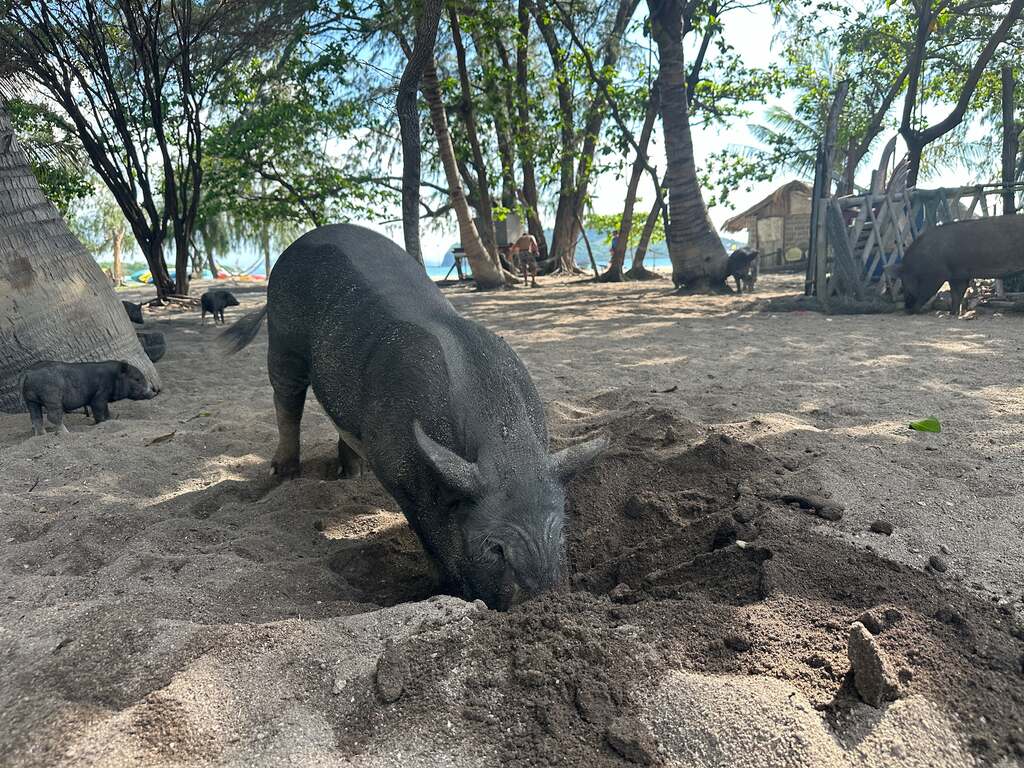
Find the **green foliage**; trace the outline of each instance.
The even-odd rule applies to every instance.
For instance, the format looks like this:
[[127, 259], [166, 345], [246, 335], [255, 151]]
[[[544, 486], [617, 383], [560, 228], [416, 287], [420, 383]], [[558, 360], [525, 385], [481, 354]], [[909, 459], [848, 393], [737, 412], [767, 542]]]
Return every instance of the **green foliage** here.
[[[619, 231], [622, 219], [622, 213], [612, 214], [600, 214], [592, 213], [587, 217], [586, 224], [588, 228], [604, 233], [603, 243], [610, 244], [614, 235]], [[641, 238], [646, 211], [638, 211], [634, 216], [633, 223], [627, 243], [627, 248], [634, 248], [638, 246]], [[652, 233], [650, 243], [656, 243], [664, 242], [665, 238], [662, 218], [659, 217]]]
[[367, 161], [375, 156], [372, 104], [364, 98], [344, 95], [351, 84], [347, 74], [348, 55], [340, 45], [318, 46], [299, 44], [284, 60], [258, 57], [232, 67], [219, 93], [218, 122], [209, 132], [204, 163], [206, 190], [204, 205], [212, 214], [224, 211], [240, 222], [256, 225], [269, 221], [317, 225], [354, 216], [373, 216], [393, 193]]
[[86, 197], [93, 191], [94, 185], [90, 172], [83, 164], [84, 152], [73, 131], [56, 111], [45, 105], [19, 98], [6, 99], [5, 105], [20, 144], [26, 151], [33, 171], [44, 193], [66, 217], [73, 203]]

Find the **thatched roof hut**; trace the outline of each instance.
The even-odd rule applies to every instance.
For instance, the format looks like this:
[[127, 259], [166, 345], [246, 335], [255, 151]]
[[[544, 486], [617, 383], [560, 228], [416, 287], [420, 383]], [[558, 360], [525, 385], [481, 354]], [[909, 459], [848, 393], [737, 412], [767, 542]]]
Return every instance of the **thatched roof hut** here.
[[796, 266], [806, 259], [809, 240], [811, 198], [812, 188], [804, 182], [795, 179], [778, 188], [765, 198], [749, 208], [726, 221], [723, 227], [724, 231], [735, 232], [744, 230], [748, 231], [748, 245], [761, 251], [761, 269]]

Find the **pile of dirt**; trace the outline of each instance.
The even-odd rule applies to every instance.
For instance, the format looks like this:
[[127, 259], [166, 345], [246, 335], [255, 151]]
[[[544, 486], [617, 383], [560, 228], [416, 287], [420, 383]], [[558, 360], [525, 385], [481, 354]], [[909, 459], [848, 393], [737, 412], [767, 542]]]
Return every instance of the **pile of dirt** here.
[[[505, 614], [485, 613], [465, 621], [458, 633], [426, 631], [392, 647], [387, 665], [405, 666], [401, 693], [384, 695], [379, 684], [366, 686], [339, 739], [356, 754], [369, 754], [401, 740], [403, 731], [445, 723], [460, 743], [490, 744], [504, 764], [525, 766], [722, 763], [742, 759], [752, 740], [779, 736], [779, 751], [762, 752], [760, 764], [772, 765], [771, 754], [791, 765], [956, 765], [1024, 756], [1024, 699], [1020, 692], [1024, 631], [994, 607], [944, 584], [940, 578], [853, 549], [815, 530], [825, 522], [778, 500], [790, 471], [755, 446], [678, 421], [667, 411], [622, 403], [612, 409], [607, 397], [590, 404], [602, 417], [562, 420], [568, 432], [582, 436], [600, 428], [613, 434], [613, 448], [600, 465], [577, 478], [570, 491], [572, 590], [546, 596]], [[898, 678], [898, 704], [868, 707], [853, 680], [847, 639], [854, 620], [871, 639], [869, 647]], [[738, 720], [735, 735], [720, 722]], [[943, 712], [959, 715], [963, 731]]]

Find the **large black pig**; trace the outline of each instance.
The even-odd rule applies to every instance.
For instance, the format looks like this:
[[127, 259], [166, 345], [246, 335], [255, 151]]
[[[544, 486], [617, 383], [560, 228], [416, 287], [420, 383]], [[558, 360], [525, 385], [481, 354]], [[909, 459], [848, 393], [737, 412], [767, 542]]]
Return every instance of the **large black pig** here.
[[476, 323], [460, 316], [412, 257], [381, 235], [351, 224], [318, 228], [297, 240], [281, 255], [269, 280], [267, 307], [240, 320], [223, 335], [232, 352], [242, 348], [254, 337], [266, 316], [269, 332], [268, 366], [277, 415], [279, 442], [272, 464], [275, 472], [287, 479], [300, 471], [300, 424], [308, 386], [337, 427], [339, 463], [342, 475], [355, 474], [364, 459], [399, 505], [427, 551], [438, 564], [450, 590], [502, 609], [560, 583], [566, 563], [564, 482], [607, 447], [603, 437], [550, 454], [543, 406], [524, 364], [502, 339]]

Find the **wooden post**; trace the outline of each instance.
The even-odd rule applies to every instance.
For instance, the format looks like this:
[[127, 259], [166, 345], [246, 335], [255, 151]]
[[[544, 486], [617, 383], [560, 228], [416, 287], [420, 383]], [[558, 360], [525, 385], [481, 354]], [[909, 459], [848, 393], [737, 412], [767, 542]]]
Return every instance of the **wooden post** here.
[[821, 202], [822, 170], [822, 149], [820, 145], [817, 152], [815, 164], [815, 172], [812, 190], [810, 221], [810, 230], [808, 248], [808, 258], [805, 279], [804, 296], [821, 295], [817, 289], [817, 283], [819, 275], [817, 268], [818, 240], [819, 222]]
[[[812, 224], [811, 239], [816, 257], [816, 264], [814, 268], [815, 292], [821, 302], [827, 307], [829, 289], [827, 282], [827, 230], [823, 225], [825, 217], [821, 208], [823, 201], [831, 197], [832, 182], [839, 118], [843, 108], [849, 87], [849, 80], [844, 79], [839, 84], [829, 112], [825, 135], [821, 147], [819, 159], [820, 169], [820, 180], [817, 191], [817, 196], [812, 203]], [[814, 208], [818, 209], [816, 217]]]
[[[834, 255], [833, 270], [847, 295], [851, 294], [858, 301], [863, 299], [863, 284], [861, 276], [864, 266], [855, 259], [848, 240], [847, 227], [838, 202], [832, 199], [825, 213], [830, 244]], [[865, 204], [870, 205], [870, 199]]]
[[1018, 127], [1015, 120], [1014, 95], [1015, 82], [1011, 66], [1007, 65], [1002, 67], [1002, 127], [1003, 131], [1002, 154], [1002, 198], [1004, 215], [1012, 215], [1016, 212], [1014, 184], [1016, 175], [1016, 161], [1019, 148], [1019, 140]]

